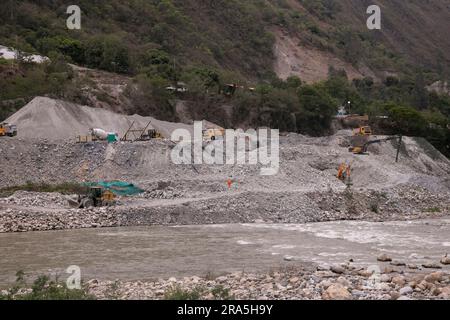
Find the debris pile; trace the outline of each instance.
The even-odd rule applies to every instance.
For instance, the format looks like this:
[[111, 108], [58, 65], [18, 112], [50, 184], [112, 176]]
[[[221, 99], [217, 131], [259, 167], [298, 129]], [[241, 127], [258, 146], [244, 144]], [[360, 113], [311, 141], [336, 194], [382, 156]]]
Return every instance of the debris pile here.
[[57, 193], [31, 192], [25, 191], [16, 191], [12, 196], [5, 198], [0, 198], [0, 204], [21, 206], [30, 207], [56, 208], [62, 208], [67, 207], [67, 198], [61, 194]]
[[240, 300], [266, 300], [270, 299], [283, 300], [297, 299], [308, 300], [408, 300], [422, 299], [441, 300], [450, 298], [450, 277], [448, 273], [439, 271], [428, 273], [413, 272], [399, 268], [395, 269], [387, 267], [379, 273], [374, 273], [367, 268], [353, 266], [351, 263], [329, 267], [308, 268], [291, 267], [260, 274], [249, 274], [237, 272], [217, 277], [186, 277], [181, 279], [171, 278], [148, 282], [142, 281], [130, 282], [89, 280], [86, 285], [89, 292], [100, 299], [130, 299], [134, 300], [153, 299], [169, 299], [174, 292], [182, 292], [196, 295], [199, 299], [212, 300], [234, 298]]
[[[103, 141], [82, 144], [67, 140], [41, 139], [49, 132], [64, 139], [66, 131], [71, 135], [81, 128], [88, 128], [92, 119], [105, 122], [97, 126], [114, 131], [120, 131], [118, 127], [110, 128], [105, 124], [122, 126], [117, 114], [102, 114], [108, 111], [85, 109], [45, 98], [38, 99], [11, 117], [25, 136], [2, 140], [0, 151], [5, 159], [0, 177], [0, 186], [11, 187], [32, 183], [56, 184], [77, 182], [128, 181], [144, 191], [141, 195], [120, 199], [122, 205], [105, 209], [115, 217], [115, 221], [96, 222], [103, 226], [118, 225], [118, 215], [122, 225], [239, 223], [258, 221], [296, 223], [339, 220], [343, 219], [380, 221], [396, 219], [401, 220], [447, 216], [450, 211], [450, 161], [423, 139], [404, 137], [399, 162], [395, 162], [398, 147], [392, 142], [370, 146], [369, 155], [358, 155], [348, 152], [347, 144], [352, 132], [342, 131], [333, 136], [316, 138], [295, 134], [280, 137], [279, 164], [278, 174], [271, 176], [259, 175], [263, 165], [235, 164], [218, 165], [192, 164], [178, 165], [171, 160], [174, 142], [154, 138], [150, 141], [109, 143]], [[21, 230], [45, 230], [49, 220], [57, 221], [55, 228], [80, 228], [90, 224], [75, 223], [64, 216], [63, 197], [56, 195], [19, 194], [10, 199], [0, 200], [0, 217], [4, 217], [7, 209], [9, 218], [0, 218], [0, 227], [2, 231]], [[344, 183], [337, 178], [338, 169], [343, 163], [351, 165], [351, 181]], [[166, 124], [165, 131], [184, 127], [177, 124]], [[41, 117], [53, 122], [43, 126]], [[89, 221], [86, 212], [78, 214]]]
[[120, 216], [107, 208], [92, 208], [83, 210], [73, 209], [53, 209], [49, 208], [37, 210], [28, 210], [16, 208], [8, 208], [0, 211], [0, 233], [11, 232], [43, 231], [88, 228], [111, 227], [120, 226]]

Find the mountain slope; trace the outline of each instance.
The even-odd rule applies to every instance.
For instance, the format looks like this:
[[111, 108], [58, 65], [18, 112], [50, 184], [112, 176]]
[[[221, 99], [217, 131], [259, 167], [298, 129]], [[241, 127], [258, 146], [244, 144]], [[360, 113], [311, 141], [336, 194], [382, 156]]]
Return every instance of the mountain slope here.
[[[50, 57], [51, 63], [37, 66], [0, 60], [0, 98], [0, 118], [5, 119], [35, 96], [46, 96], [129, 114], [135, 113], [168, 121], [209, 120], [225, 127], [258, 127], [265, 126], [317, 136], [332, 133], [331, 122], [340, 105], [350, 106], [352, 113], [370, 114], [371, 119], [388, 119], [385, 124], [376, 125], [386, 134], [401, 134], [425, 137], [448, 156], [450, 151], [450, 96], [427, 91], [436, 83], [448, 83], [450, 61], [449, 12], [450, 0], [357, 0], [141, 0], [80, 0], [76, 3], [82, 8], [82, 30], [71, 31], [66, 29], [67, 3], [62, 0], [6, 0], [0, 8], [0, 44], [15, 47], [30, 53], [39, 53]], [[382, 7], [382, 30], [369, 31], [366, 26], [366, 8], [374, 2]], [[182, 82], [188, 90], [184, 93], [168, 91], [168, 87], [178, 86]], [[229, 84], [239, 84], [235, 94], [228, 94]], [[70, 68], [66, 62], [77, 64], [83, 68]]]
[[343, 8], [338, 16], [338, 20], [342, 20], [345, 25], [353, 26], [357, 30], [364, 31], [366, 22], [367, 15], [363, 14], [368, 6], [373, 4], [377, 4], [381, 7], [382, 17], [382, 24], [381, 35], [377, 38], [381, 44], [392, 50], [410, 63], [425, 66], [437, 70], [441, 69], [450, 64], [450, 38], [447, 31], [450, 30], [450, 0], [411, 0], [407, 1], [387, 0], [364, 0], [360, 1], [344, 0], [340, 2]]
[[[301, 39], [298, 43], [303, 47], [310, 47], [324, 51], [359, 68], [366, 65], [375, 72], [405, 70], [403, 62], [427, 68], [437, 73], [442, 73], [450, 63], [450, 37], [446, 34], [450, 27], [450, 0], [414, 0], [410, 1], [392, 0], [345, 0], [341, 1], [325, 0], [314, 1], [304, 0], [176, 0], [146, 1], [142, 0], [112, 1], [101, 0], [93, 2], [86, 0], [77, 1], [83, 12], [82, 31], [70, 31], [65, 28], [67, 2], [60, 0], [20, 1], [8, 0], [0, 9], [0, 17], [4, 23], [0, 27], [0, 43], [46, 54], [56, 50], [71, 56], [74, 62], [106, 69], [110, 71], [135, 72], [144, 65], [149, 50], [158, 49], [168, 53], [175, 65], [207, 65], [222, 69], [232, 70], [251, 78], [261, 78], [271, 71], [274, 59], [272, 51], [275, 41], [273, 27], [278, 27]], [[110, 61], [98, 61], [92, 57], [94, 49], [100, 50], [97, 43], [105, 41], [114, 48], [127, 51], [127, 55], [121, 63], [112, 66]], [[382, 31], [368, 31], [366, 27], [366, 7], [375, 3], [382, 7]], [[118, 52], [108, 52], [117, 57]]]

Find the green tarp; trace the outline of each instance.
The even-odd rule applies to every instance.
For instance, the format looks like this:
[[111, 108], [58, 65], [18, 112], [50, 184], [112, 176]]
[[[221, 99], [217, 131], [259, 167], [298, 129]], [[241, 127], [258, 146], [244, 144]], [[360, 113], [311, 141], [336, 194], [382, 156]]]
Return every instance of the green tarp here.
[[117, 142], [118, 140], [117, 135], [115, 134], [109, 134], [107, 137], [108, 144], [109, 143]]
[[138, 194], [143, 192], [146, 191], [142, 189], [137, 187], [133, 184], [125, 182], [117, 181], [98, 181], [100, 182], [96, 182], [86, 183], [87, 186], [92, 187], [102, 187], [105, 189], [110, 191], [115, 194], [119, 196], [129, 196]]

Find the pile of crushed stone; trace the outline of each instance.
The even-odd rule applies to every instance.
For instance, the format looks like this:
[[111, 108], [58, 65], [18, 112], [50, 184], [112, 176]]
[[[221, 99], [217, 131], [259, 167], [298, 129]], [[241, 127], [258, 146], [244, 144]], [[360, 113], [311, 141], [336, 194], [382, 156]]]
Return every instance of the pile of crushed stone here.
[[137, 115], [128, 116], [115, 113], [104, 109], [87, 107], [64, 101], [52, 99], [44, 97], [37, 97], [5, 121], [18, 125], [18, 138], [58, 140], [74, 139], [79, 135], [87, 135], [90, 128], [99, 128], [109, 132], [115, 132], [121, 137], [125, 134], [132, 124], [134, 129], [144, 129], [151, 120], [151, 124], [148, 129], [157, 129], [164, 137], [169, 138], [174, 130], [179, 128], [191, 131], [194, 130], [192, 126], [180, 123], [172, 123], [158, 120], [151, 117], [145, 117]]

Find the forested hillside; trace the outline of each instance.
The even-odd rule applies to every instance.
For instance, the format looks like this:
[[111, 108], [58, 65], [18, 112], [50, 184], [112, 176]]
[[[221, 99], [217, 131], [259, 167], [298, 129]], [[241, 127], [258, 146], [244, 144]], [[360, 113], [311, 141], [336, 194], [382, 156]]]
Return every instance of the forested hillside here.
[[[13, 64], [0, 58], [0, 98], [2, 105], [0, 117], [4, 118], [35, 95], [50, 95], [81, 103], [89, 103], [82, 89], [93, 85], [86, 79], [80, 79], [67, 63], [118, 73], [131, 79], [123, 93], [130, 102], [125, 112], [153, 115], [165, 120], [178, 120], [173, 100], [180, 99], [187, 101], [192, 118], [206, 118], [230, 126], [251, 126], [268, 125], [285, 130], [317, 135], [329, 133], [331, 119], [339, 105], [351, 100], [353, 111], [391, 117], [391, 121], [385, 125], [387, 132], [426, 136], [448, 155], [449, 135], [450, 97], [427, 91], [425, 87], [439, 81], [448, 81], [450, 61], [450, 18], [450, 0], [380, 0], [376, 1], [290, 0], [120, 0], [76, 1], [82, 10], [82, 30], [66, 29], [67, 2], [62, 0], [4, 0], [0, 9], [0, 44], [20, 49], [29, 53], [37, 53], [49, 56], [52, 62], [46, 65]], [[351, 77], [338, 66], [329, 65], [328, 79], [308, 84], [295, 73], [286, 79], [279, 79], [273, 66], [277, 58], [274, 48], [276, 41], [283, 41], [278, 32], [302, 49], [315, 50], [340, 61], [361, 73], [361, 78]], [[371, 31], [366, 28], [366, 8], [373, 3], [380, 5], [382, 12], [382, 30]], [[231, 98], [220, 93], [226, 83], [237, 83], [245, 88], [254, 87], [254, 91], [240, 90]], [[170, 94], [165, 88], [180, 81], [187, 84], [189, 92], [182, 96]]]

